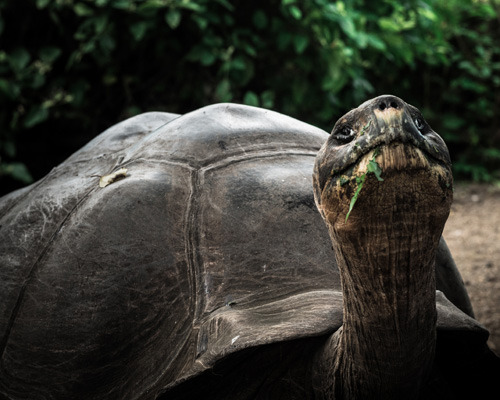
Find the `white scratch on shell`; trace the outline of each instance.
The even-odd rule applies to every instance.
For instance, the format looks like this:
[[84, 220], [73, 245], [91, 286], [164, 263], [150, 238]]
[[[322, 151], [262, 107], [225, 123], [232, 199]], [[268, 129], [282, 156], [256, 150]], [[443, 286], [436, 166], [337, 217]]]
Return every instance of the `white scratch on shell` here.
[[236, 340], [239, 340], [237, 339], [241, 336], [239, 335], [236, 336], [232, 339], [231, 344], [232, 346], [234, 344]]

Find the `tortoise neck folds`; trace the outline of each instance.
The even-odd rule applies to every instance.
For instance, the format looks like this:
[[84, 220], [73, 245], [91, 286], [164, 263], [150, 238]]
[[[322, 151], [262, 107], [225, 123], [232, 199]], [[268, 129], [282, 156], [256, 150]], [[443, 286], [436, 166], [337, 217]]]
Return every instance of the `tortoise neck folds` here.
[[[321, 211], [328, 225], [341, 275], [344, 306], [343, 326], [330, 339], [319, 357], [319, 391], [324, 398], [374, 399], [411, 398], [418, 396], [419, 388], [432, 366], [436, 337], [436, 318], [434, 257], [445, 222], [448, 216], [452, 197], [451, 184], [451, 173], [440, 165], [430, 165], [421, 151], [410, 145], [388, 144], [375, 153], [369, 152], [352, 170], [353, 177], [365, 174], [363, 186], [346, 221], [350, 200], [359, 187], [360, 180], [353, 179], [328, 185], [321, 197]], [[373, 174], [366, 174], [369, 160], [376, 161], [382, 172], [382, 182]]]

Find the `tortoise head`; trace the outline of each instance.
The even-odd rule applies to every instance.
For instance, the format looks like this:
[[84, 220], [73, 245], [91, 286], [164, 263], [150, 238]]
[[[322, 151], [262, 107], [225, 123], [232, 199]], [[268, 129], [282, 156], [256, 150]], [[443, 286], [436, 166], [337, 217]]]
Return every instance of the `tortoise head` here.
[[381, 217], [393, 218], [394, 210], [399, 209], [408, 212], [413, 212], [417, 209], [439, 219], [443, 225], [448, 215], [452, 197], [452, 178], [450, 157], [446, 145], [439, 135], [433, 131], [418, 109], [393, 96], [384, 95], [365, 102], [342, 117], [337, 121], [329, 138], [323, 146], [316, 159], [314, 175], [314, 193], [317, 206], [328, 224], [338, 229], [353, 228], [371, 215], [377, 214]]

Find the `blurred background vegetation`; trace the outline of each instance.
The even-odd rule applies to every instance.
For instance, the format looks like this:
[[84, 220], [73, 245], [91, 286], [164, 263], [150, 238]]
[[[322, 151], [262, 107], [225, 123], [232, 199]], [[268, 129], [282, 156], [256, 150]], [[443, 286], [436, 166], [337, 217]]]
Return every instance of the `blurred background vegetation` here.
[[277, 0], [0, 0], [0, 195], [38, 179], [97, 134], [116, 122], [142, 112], [154, 110], [184, 113], [214, 102], [236, 102], [273, 109], [315, 125], [329, 131], [338, 117], [367, 99], [385, 93], [395, 94], [421, 109], [431, 126], [444, 137], [450, 147], [456, 179], [500, 182], [500, 0], [381, 0], [377, 1]]

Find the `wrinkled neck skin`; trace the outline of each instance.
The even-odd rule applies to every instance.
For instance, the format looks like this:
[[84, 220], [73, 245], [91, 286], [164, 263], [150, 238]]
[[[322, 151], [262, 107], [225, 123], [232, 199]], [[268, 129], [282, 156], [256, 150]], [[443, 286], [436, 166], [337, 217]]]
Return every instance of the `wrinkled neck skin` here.
[[[328, 224], [341, 276], [343, 295], [343, 325], [328, 341], [318, 354], [315, 375], [315, 387], [320, 399], [416, 399], [425, 382], [433, 363], [436, 338], [436, 317], [434, 257], [448, 212], [442, 212], [424, 202], [420, 205], [413, 196], [401, 199], [401, 194], [384, 192], [375, 204], [368, 205], [358, 204], [361, 211], [345, 224], [341, 217], [337, 222]], [[384, 204], [393, 205], [384, 208]]]

